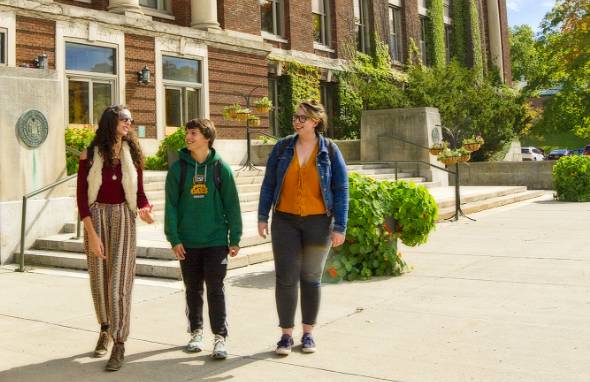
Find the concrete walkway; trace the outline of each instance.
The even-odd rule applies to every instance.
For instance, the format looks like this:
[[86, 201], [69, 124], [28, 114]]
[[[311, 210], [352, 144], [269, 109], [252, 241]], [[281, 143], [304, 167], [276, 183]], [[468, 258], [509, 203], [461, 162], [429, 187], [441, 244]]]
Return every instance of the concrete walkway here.
[[186, 341], [183, 295], [178, 281], [139, 279], [135, 285], [131, 337], [127, 344], [127, 362], [121, 371], [109, 374], [103, 371], [105, 359], [97, 360], [90, 357], [98, 329], [93, 315], [87, 279], [84, 273], [38, 269], [32, 273], [19, 274], [5, 268], [0, 271], [0, 381], [282, 381], [473, 381], [566, 382], [590, 380], [590, 234], [590, 203], [555, 203], [549, 194], [543, 199], [519, 203], [473, 215], [477, 222], [466, 220], [440, 224], [427, 245], [416, 248], [402, 248], [405, 258], [414, 268], [412, 272], [401, 277], [325, 286], [319, 325], [316, 331], [319, 352], [307, 356], [298, 351], [286, 358], [278, 358], [272, 351], [278, 335], [274, 301], [272, 264], [266, 263], [231, 271], [227, 281], [230, 327], [229, 360], [213, 361], [208, 356], [209, 350], [198, 355], [183, 353], [182, 348]]

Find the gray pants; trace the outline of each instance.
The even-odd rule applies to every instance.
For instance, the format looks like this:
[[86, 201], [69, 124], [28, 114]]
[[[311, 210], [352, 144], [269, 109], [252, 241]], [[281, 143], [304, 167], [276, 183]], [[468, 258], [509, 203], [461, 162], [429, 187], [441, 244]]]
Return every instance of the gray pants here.
[[280, 328], [293, 328], [298, 296], [298, 287], [300, 282], [302, 322], [309, 325], [315, 325], [320, 303], [320, 287], [323, 270], [331, 244], [330, 235], [332, 228], [332, 218], [326, 215], [298, 216], [276, 211], [273, 215], [271, 230], [276, 277], [276, 284], [275, 295]]

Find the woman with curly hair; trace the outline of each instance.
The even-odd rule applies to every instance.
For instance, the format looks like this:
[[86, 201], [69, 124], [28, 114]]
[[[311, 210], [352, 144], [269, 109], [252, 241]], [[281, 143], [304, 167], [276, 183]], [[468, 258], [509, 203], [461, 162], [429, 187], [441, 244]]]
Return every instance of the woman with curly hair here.
[[97, 318], [101, 327], [98, 341], [94, 351], [95, 358], [106, 355], [111, 337], [115, 343], [106, 369], [112, 371], [120, 370], [124, 357], [124, 345], [129, 333], [131, 294], [135, 271], [136, 245], [136, 224], [135, 219], [137, 215], [147, 223], [153, 223], [151, 212], [152, 208], [143, 190], [143, 156], [137, 137], [131, 129], [133, 121], [130, 111], [124, 106], [116, 105], [106, 108], [101, 117], [95, 137], [87, 149], [82, 152], [80, 156], [77, 184], [77, 200], [79, 213], [85, 228], [84, 242], [92, 295]]

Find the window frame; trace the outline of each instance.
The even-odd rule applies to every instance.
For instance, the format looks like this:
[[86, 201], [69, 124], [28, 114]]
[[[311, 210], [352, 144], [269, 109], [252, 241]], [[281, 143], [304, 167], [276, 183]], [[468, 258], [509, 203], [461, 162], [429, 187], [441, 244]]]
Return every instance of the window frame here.
[[269, 89], [268, 93], [269, 97], [274, 107], [270, 110], [268, 119], [269, 121], [269, 129], [271, 130], [271, 134], [278, 137], [280, 135], [279, 122], [279, 110], [280, 106], [278, 100], [279, 100], [278, 89], [278, 84], [279, 78], [273, 75], [268, 77], [268, 87]]
[[158, 12], [167, 14], [171, 14], [172, 10], [171, 9], [171, 1], [169, 0], [155, 0], [156, 2], [156, 7], [154, 8], [147, 5], [145, 5], [141, 4], [141, 0], [138, 0], [139, 6], [144, 9], [150, 10], [153, 12]]
[[263, 29], [262, 20], [262, 5], [259, 3], [260, 12], [261, 16], [261, 33], [267, 33], [273, 36], [277, 36], [282, 37], [284, 32], [284, 0], [265, 0], [271, 3], [272, 8], [273, 30], [269, 31]]
[[0, 32], [3, 36], [3, 41], [1, 42], [2, 46], [0, 48], [1, 49], [0, 54], [0, 66], [7, 66], [9, 61], [8, 56], [8, 32], [7, 28], [1, 28], [0, 26]]
[[[390, 43], [390, 54], [392, 61], [396, 64], [403, 64], [404, 59], [403, 48], [403, 25], [402, 27], [403, 19], [403, 9], [401, 5], [389, 3], [388, 6], [389, 33]], [[396, 45], [397, 59], [393, 53], [394, 51], [393, 46], [395, 40]], [[398, 16], [397, 23], [396, 22], [396, 16], [395, 18], [396, 11]]]
[[[109, 83], [111, 86], [111, 104], [115, 104], [119, 103], [118, 97], [119, 91], [119, 47], [115, 44], [96, 42], [91, 43], [77, 39], [64, 39], [64, 62], [63, 67], [65, 75], [66, 85], [66, 93], [65, 98], [67, 126], [74, 125], [80, 125], [70, 123], [69, 116], [70, 111], [69, 90], [69, 85], [70, 81], [85, 82], [89, 82], [89, 95], [88, 112], [89, 118], [88, 125], [97, 126], [99, 121], [94, 121], [94, 100], [93, 89], [94, 83]], [[112, 49], [114, 50], [113, 74], [105, 73], [91, 72], [76, 70], [71, 70], [67, 69], [67, 44], [69, 43]]]
[[420, 36], [419, 45], [420, 53], [423, 65], [427, 66], [431, 66], [430, 63], [430, 56], [427, 32], [427, 24], [429, 21], [428, 17], [422, 16], [419, 17], [420, 27]]
[[[370, 51], [369, 29], [368, 9], [367, 0], [353, 0], [353, 15], [355, 26], [356, 50], [362, 53], [368, 54]], [[356, 9], [358, 9], [359, 14], [357, 19]]]
[[[173, 128], [182, 128], [188, 121], [188, 102], [187, 91], [191, 90], [196, 92], [198, 98], [197, 102], [198, 110], [197, 118], [201, 118], [205, 116], [205, 111], [203, 103], [204, 98], [203, 94], [204, 90], [204, 66], [204, 59], [200, 57], [194, 57], [161, 51], [160, 64], [163, 68], [164, 57], [173, 57], [188, 60], [198, 61], [199, 65], [200, 82], [181, 81], [166, 79], [162, 69], [162, 83], [164, 102], [164, 122], [165, 136], [169, 135], [168, 132]], [[181, 91], [181, 113], [180, 111], [181, 121], [180, 126], [169, 126], [167, 123], [166, 96], [166, 89], [176, 89]]]
[[319, 15], [321, 20], [320, 29], [320, 41], [315, 40], [315, 35], [314, 38], [314, 43], [329, 47], [331, 43], [330, 28], [329, 30], [330, 20], [330, 4], [329, 0], [316, 0], [321, 4], [323, 8], [322, 13], [315, 12], [313, 9], [313, 1], [312, 4], [312, 15]]

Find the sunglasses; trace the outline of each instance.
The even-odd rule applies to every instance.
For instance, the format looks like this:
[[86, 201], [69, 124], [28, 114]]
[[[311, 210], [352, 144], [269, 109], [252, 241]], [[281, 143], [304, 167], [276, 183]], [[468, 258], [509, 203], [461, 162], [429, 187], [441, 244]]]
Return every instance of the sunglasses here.
[[122, 122], [127, 122], [131, 124], [133, 124], [134, 120], [132, 118], [124, 117], [120, 117], [118, 120]]
[[298, 114], [294, 114], [292, 117], [292, 121], [295, 122], [304, 123], [311, 119], [313, 119], [312, 118], [305, 115]]

